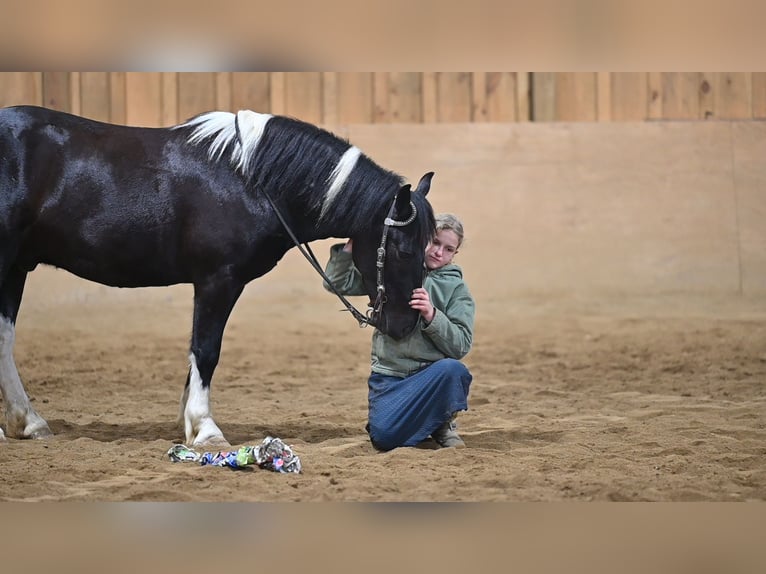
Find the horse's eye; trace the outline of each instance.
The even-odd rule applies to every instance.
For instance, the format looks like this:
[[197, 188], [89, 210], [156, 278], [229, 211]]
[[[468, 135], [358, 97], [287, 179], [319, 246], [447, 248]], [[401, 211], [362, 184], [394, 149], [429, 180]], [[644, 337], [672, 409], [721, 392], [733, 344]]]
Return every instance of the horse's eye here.
[[414, 252], [403, 250], [397, 250], [398, 255], [400, 259], [405, 260], [409, 260], [413, 258], [415, 254], [414, 253]]

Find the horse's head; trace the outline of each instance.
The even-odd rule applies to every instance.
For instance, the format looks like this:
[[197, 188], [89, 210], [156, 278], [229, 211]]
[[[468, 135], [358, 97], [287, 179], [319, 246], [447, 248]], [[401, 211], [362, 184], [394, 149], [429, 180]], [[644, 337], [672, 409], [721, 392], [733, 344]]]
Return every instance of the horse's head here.
[[[381, 294], [384, 301], [379, 313], [374, 314], [373, 319], [376, 327], [386, 334], [399, 340], [415, 328], [420, 313], [410, 308], [409, 303], [413, 290], [422, 285], [425, 272], [425, 250], [435, 231], [433, 210], [426, 198], [433, 173], [428, 173], [422, 177], [415, 191], [411, 190], [410, 185], [404, 185], [399, 189], [390, 218], [394, 222], [385, 223], [385, 215], [377, 221], [371, 222], [369, 228], [354, 238], [353, 256], [355, 264], [362, 274], [365, 287], [373, 305], [379, 297], [377, 261], [381, 241], [385, 238], [382, 279], [384, 290]], [[387, 213], [390, 208], [390, 204], [386, 206]]]

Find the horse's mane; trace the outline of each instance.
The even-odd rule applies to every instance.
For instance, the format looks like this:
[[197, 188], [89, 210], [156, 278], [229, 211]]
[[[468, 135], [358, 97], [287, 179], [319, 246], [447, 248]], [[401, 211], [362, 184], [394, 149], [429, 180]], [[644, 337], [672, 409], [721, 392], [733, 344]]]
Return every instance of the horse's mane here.
[[368, 226], [372, 218], [383, 218], [395, 194], [404, 182], [402, 177], [379, 166], [347, 141], [319, 127], [293, 118], [263, 114], [246, 110], [236, 113], [217, 111], [201, 114], [174, 128], [189, 128], [188, 143], [195, 145], [207, 144], [208, 159], [214, 163], [228, 158], [230, 165], [251, 183], [266, 188], [275, 198], [287, 193], [305, 202], [307, 208], [317, 213], [318, 219], [344, 221], [355, 230]]

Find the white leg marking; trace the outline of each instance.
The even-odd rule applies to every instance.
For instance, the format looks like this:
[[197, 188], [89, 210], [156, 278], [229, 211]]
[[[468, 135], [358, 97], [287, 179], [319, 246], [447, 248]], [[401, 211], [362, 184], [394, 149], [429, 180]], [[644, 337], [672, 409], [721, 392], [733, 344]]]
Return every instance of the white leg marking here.
[[184, 415], [186, 443], [188, 445], [199, 445], [205, 443], [226, 443], [223, 434], [214, 421], [209, 407], [209, 388], [203, 388], [202, 381], [197, 365], [196, 357], [190, 353], [191, 373]]
[[9, 436], [20, 438], [41, 438], [52, 434], [45, 420], [37, 414], [31, 405], [20, 378], [13, 357], [13, 349], [15, 342], [15, 325], [5, 317], [0, 317], [0, 390], [4, 399], [7, 432]]
[[185, 417], [185, 413], [186, 405], [188, 401], [189, 391], [189, 386], [185, 386], [182, 395], [180, 403], [180, 410], [179, 414], [178, 423], [184, 421]]
[[329, 188], [321, 209], [320, 219], [324, 218], [353, 170], [361, 154], [361, 150], [355, 146], [351, 146], [343, 155], [332, 172], [328, 180]]

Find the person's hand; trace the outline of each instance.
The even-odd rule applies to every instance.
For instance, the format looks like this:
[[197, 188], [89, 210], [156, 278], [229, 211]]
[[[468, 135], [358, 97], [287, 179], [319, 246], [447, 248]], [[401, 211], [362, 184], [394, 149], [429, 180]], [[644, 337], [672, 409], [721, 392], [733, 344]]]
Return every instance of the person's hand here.
[[411, 308], [418, 310], [427, 324], [433, 320], [435, 313], [435, 309], [431, 303], [429, 294], [423, 287], [414, 289], [409, 304]]
[[342, 249], [343, 252], [350, 253], [352, 252], [352, 239], [348, 239], [347, 243], [346, 243]]

